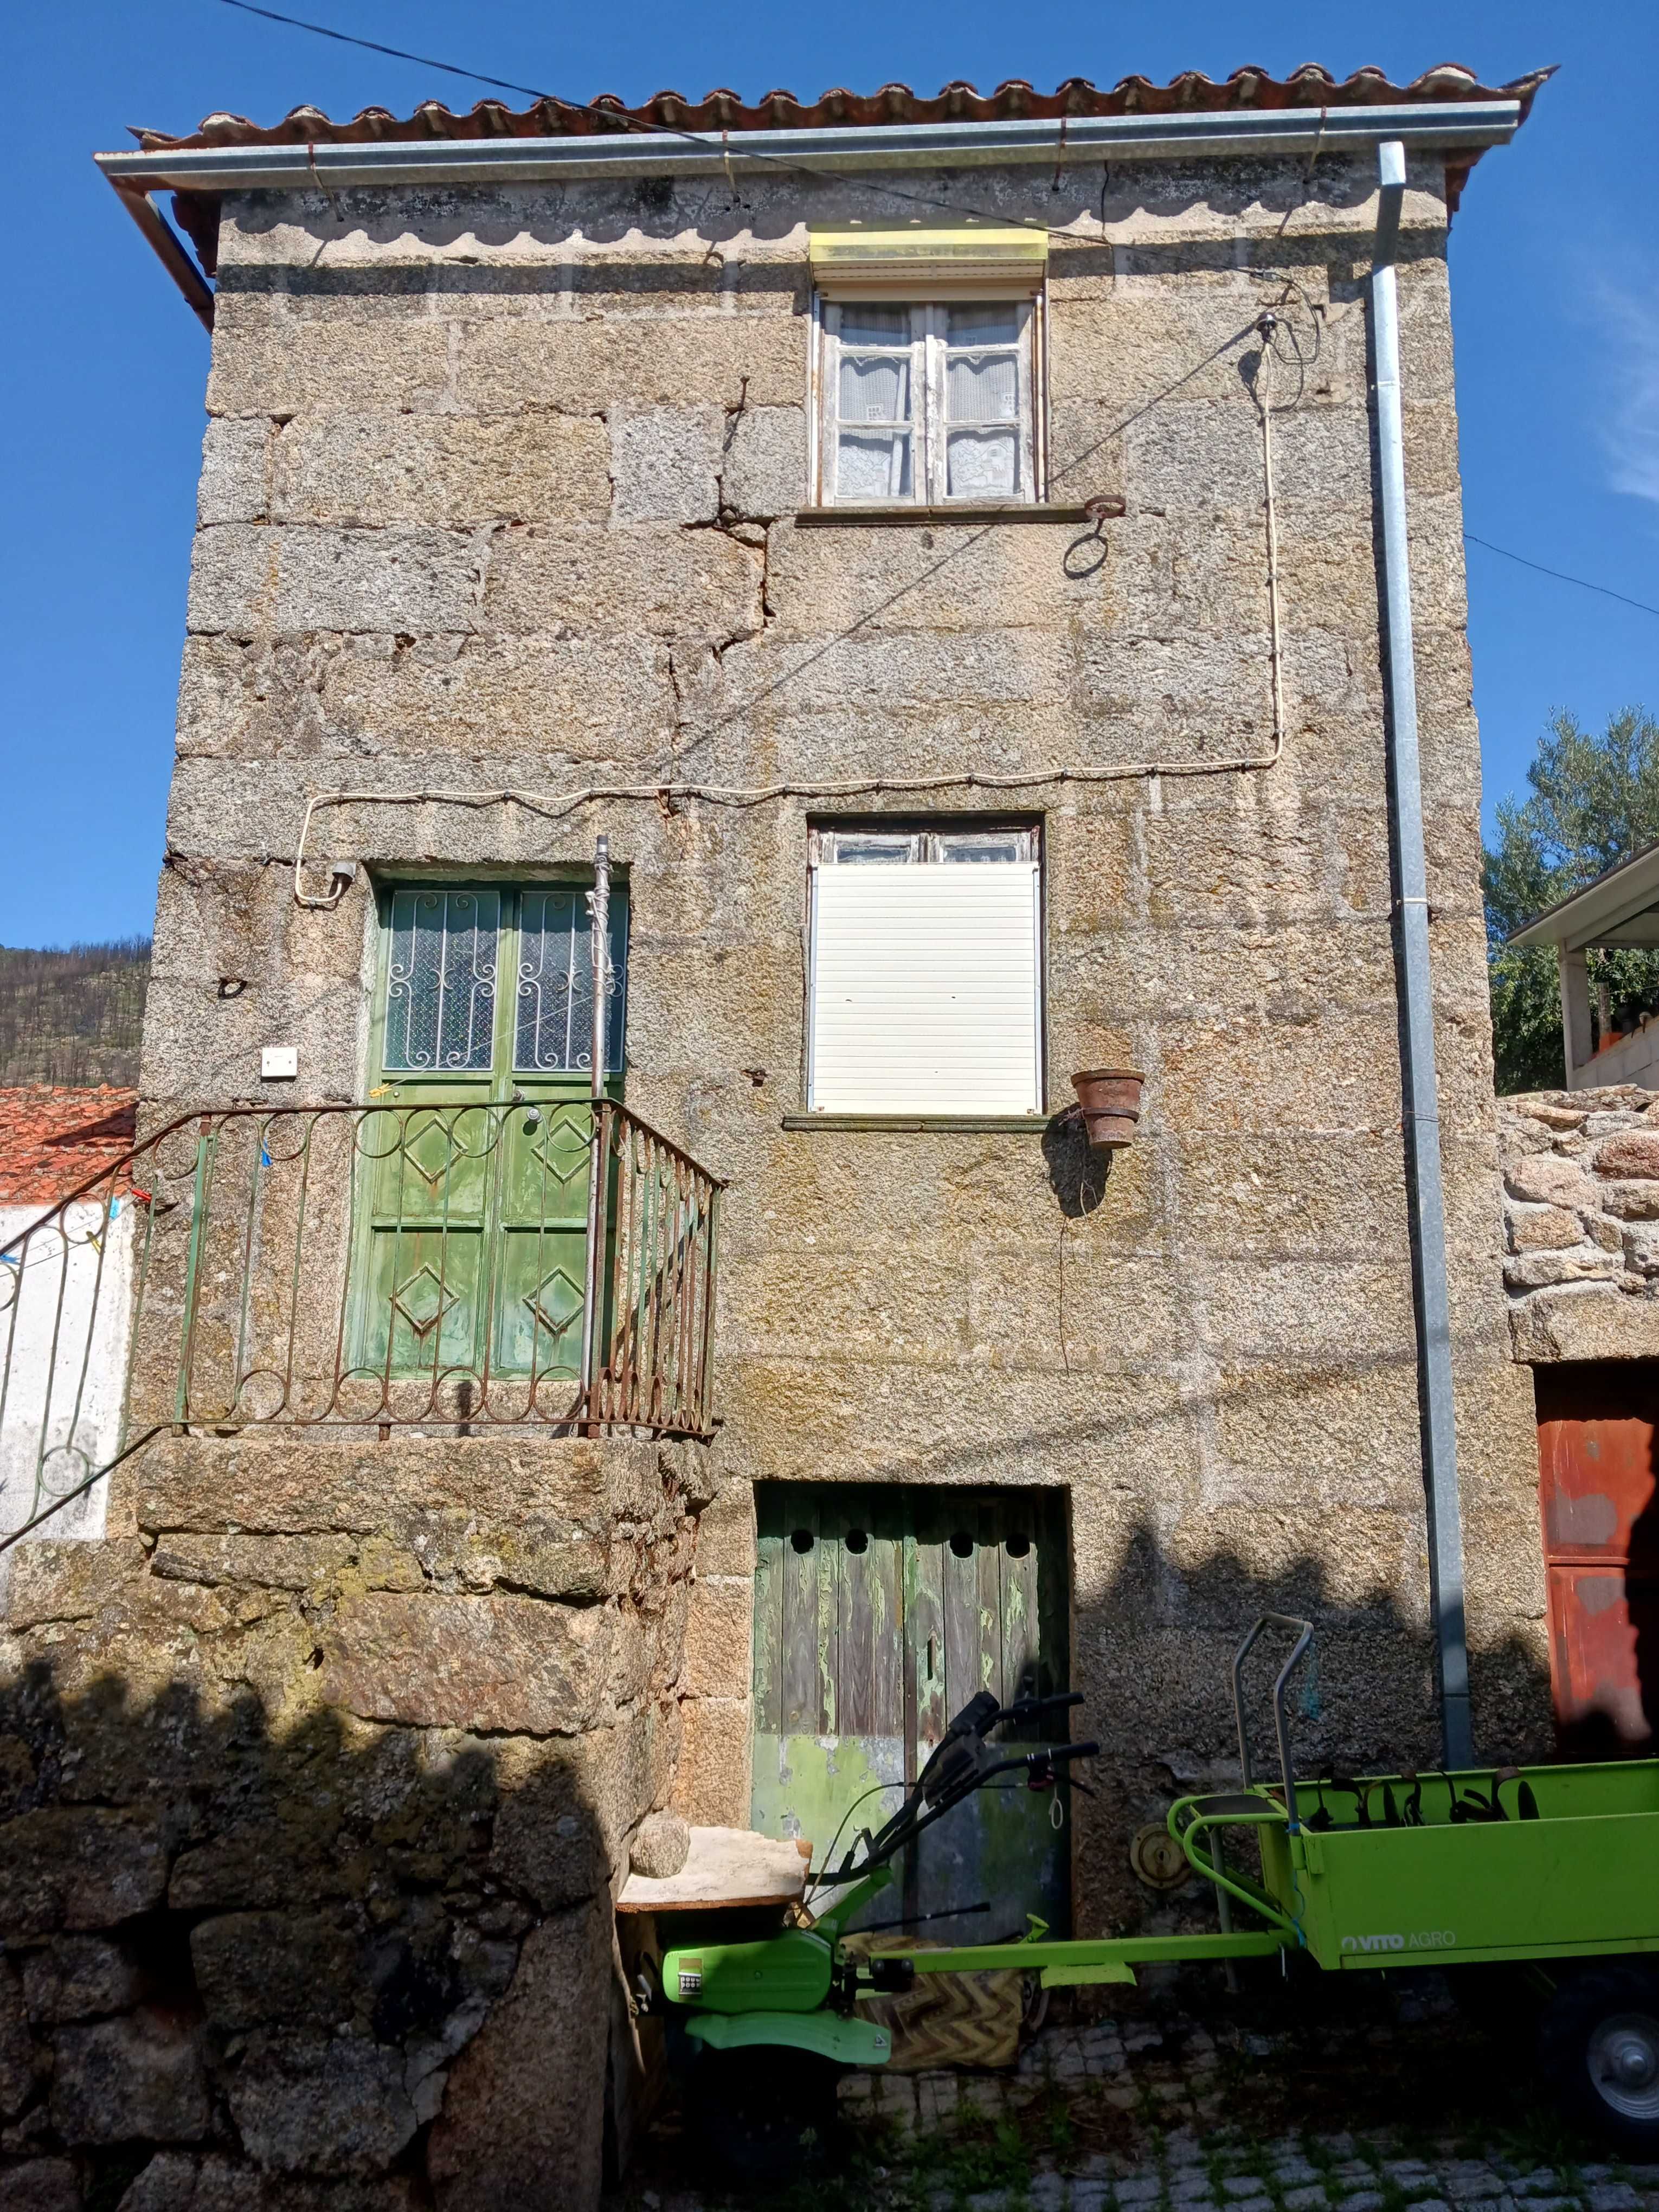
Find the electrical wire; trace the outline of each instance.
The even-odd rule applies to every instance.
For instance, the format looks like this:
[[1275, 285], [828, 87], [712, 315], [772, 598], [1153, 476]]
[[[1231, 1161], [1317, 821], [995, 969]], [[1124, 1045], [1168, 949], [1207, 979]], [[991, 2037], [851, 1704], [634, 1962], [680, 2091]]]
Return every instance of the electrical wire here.
[[[1107, 768], [1060, 767], [1005, 773], [965, 771], [913, 779], [871, 778], [750, 787], [656, 782], [647, 785], [596, 786], [558, 795], [512, 789], [484, 793], [437, 790], [316, 792], [308, 796], [294, 864], [294, 898], [301, 907], [328, 911], [341, 903], [346, 881], [319, 895], [304, 890], [302, 870], [313, 823], [318, 809], [348, 805], [452, 805], [468, 808], [513, 804], [551, 820], [562, 819], [588, 804], [635, 802], [668, 805], [690, 801], [747, 808], [787, 799], [830, 800], [887, 794], [912, 795], [951, 789], [1013, 790], [1046, 784], [1100, 783], [1142, 778], [1257, 772], [1277, 764], [1284, 743], [1283, 663], [1273, 473], [1271, 374], [1277, 319], [1270, 313], [1253, 325], [1264, 338], [1258, 389], [1251, 387], [1261, 424], [1267, 552], [1273, 738], [1266, 755], [1121, 763]], [[706, 149], [708, 137], [674, 126], [648, 126], [614, 109], [574, 101], [258, 5], [255, 0], [223, 0], [223, 4], [269, 21], [593, 116], [653, 137], [672, 137]], [[872, 190], [917, 204], [1005, 222], [1003, 216], [881, 184]], [[816, 179], [836, 174], [789, 158], [750, 149], [744, 157]], [[1307, 367], [1292, 328], [1285, 325], [1298, 364], [1298, 400]], [[1027, 220], [1024, 225], [1059, 237], [1074, 235]], [[1280, 276], [1286, 288], [1309, 304], [1293, 278]], [[1315, 359], [1320, 336], [1316, 315]]]
[[1106, 766], [1058, 765], [1001, 772], [962, 769], [911, 778], [881, 776], [744, 787], [665, 781], [591, 787], [559, 794], [512, 788], [493, 791], [350, 789], [308, 794], [293, 866], [293, 897], [300, 907], [328, 912], [340, 905], [351, 878], [340, 875], [326, 892], [310, 892], [304, 888], [303, 870], [313, 824], [319, 810], [345, 805], [443, 805], [471, 810], [512, 805], [549, 821], [559, 821], [592, 804], [653, 803], [663, 808], [695, 801], [744, 810], [787, 799], [835, 802], [863, 797], [919, 795], [949, 790], [1013, 791], [1048, 785], [1098, 785], [1139, 779], [1266, 772], [1282, 757], [1285, 727], [1273, 436], [1275, 406], [1271, 393], [1275, 338], [1283, 325], [1270, 308], [1237, 336], [1255, 331], [1263, 341], [1261, 360], [1251, 389], [1261, 426], [1267, 573], [1272, 742], [1265, 752], [1255, 755], [1124, 763]]
[[[345, 33], [254, 3], [254, 0], [222, 0], [222, 4], [283, 25], [483, 84], [505, 89], [650, 137], [678, 138], [708, 152], [711, 136], [672, 125], [647, 125], [622, 110], [572, 100]], [[961, 202], [944, 199], [889, 184], [872, 182], [866, 187], [879, 195], [939, 211], [976, 216], [986, 222], [1033, 229], [1048, 235], [1075, 237], [1076, 233], [1054, 229], [1031, 218], [993, 212]], [[819, 180], [843, 181], [840, 172], [816, 167], [786, 155], [746, 148], [740, 149], [740, 158]], [[721, 132], [722, 151], [730, 183], [732, 154]], [[1064, 137], [1064, 118], [1060, 118], [1061, 143]]]
[[908, 1790], [913, 1785], [901, 1779], [870, 1786], [852, 1802], [845, 1812], [836, 1831], [818, 1875], [811, 1879], [804, 1902], [808, 1901], [823, 1887], [830, 1868], [834, 1864], [836, 1850], [849, 1820], [859, 1808], [871, 1797], [894, 1790]]
[[1639, 611], [1659, 617], [1659, 606], [1638, 600], [1607, 586], [1545, 566], [1466, 531], [1462, 533], [1466, 542], [1480, 547], [1543, 575], [1608, 598]]

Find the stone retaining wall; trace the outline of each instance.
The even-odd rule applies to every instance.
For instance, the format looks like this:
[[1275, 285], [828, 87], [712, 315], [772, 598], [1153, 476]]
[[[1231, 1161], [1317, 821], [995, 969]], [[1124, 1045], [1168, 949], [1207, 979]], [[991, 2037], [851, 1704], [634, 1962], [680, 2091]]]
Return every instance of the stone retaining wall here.
[[1504, 1273], [1515, 1357], [1526, 1363], [1659, 1357], [1659, 1092], [1625, 1085], [1589, 1090], [1528, 1094], [1500, 1101], [1500, 1150], [1504, 1174]]
[[612, 2118], [628, 2125], [630, 2033], [612, 1973], [611, 1893], [640, 1818], [671, 1798], [681, 1739], [699, 1521], [714, 1502], [710, 1455], [695, 1446], [422, 1438], [354, 1447], [188, 1437], [140, 1455], [100, 1544], [42, 1543], [16, 1558], [0, 1684], [0, 2206], [329, 2207], [337, 2212], [589, 2203], [598, 2196], [610, 2045]]

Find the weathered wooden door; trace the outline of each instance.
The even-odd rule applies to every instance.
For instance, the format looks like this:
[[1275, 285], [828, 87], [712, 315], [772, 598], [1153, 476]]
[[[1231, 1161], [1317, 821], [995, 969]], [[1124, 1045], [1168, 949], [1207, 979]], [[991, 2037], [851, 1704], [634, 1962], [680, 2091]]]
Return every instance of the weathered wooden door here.
[[1651, 1751], [1659, 1729], [1659, 1500], [1656, 1500], [1655, 1432], [1659, 1425], [1659, 1362], [1609, 1362], [1541, 1366], [1535, 1370], [1543, 1534], [1547, 1577], [1552, 1677], [1558, 1736], [1563, 1750], [1573, 1755], [1616, 1757]]
[[[759, 1832], [809, 1839], [820, 1865], [866, 1827], [878, 1829], [957, 1712], [983, 1687], [1003, 1698], [1067, 1687], [1066, 1549], [1063, 1500], [1054, 1491], [969, 1491], [941, 1487], [762, 1485], [757, 1492], [759, 1535], [755, 1639], [755, 1747], [751, 1821]], [[946, 1911], [988, 1899], [992, 1916], [940, 1920], [927, 1935], [972, 1941], [1024, 1930], [1030, 1912], [1063, 1930], [1069, 1909], [1065, 1828], [1053, 1826], [1052, 1800], [1012, 1776], [952, 1811], [922, 1838], [898, 1870], [901, 1885], [872, 1902], [864, 1919]]]

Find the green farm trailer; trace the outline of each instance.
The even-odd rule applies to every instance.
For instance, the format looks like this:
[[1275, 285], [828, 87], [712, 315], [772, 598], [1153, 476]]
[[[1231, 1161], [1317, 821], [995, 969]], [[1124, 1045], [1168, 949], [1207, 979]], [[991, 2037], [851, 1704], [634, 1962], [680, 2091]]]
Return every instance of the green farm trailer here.
[[[809, 1896], [837, 1893], [825, 1910], [795, 1909], [796, 1924], [757, 1939], [680, 1947], [663, 1958], [660, 1995], [673, 2042], [696, 2069], [691, 2113], [726, 2165], [754, 2179], [778, 2178], [828, 2139], [840, 2069], [882, 2065], [891, 2054], [888, 2031], [859, 2014], [860, 2002], [913, 1987], [916, 1976], [1012, 1967], [1053, 1988], [1133, 1983], [1140, 1966], [1300, 1954], [1334, 1973], [1524, 1964], [1544, 2001], [1539, 2056], [1552, 2089], [1569, 2113], [1636, 2156], [1659, 2156], [1659, 1760], [1396, 1774], [1344, 1780], [1296, 1778], [1289, 1741], [1286, 1690], [1314, 1639], [1310, 1623], [1269, 1614], [1257, 1620], [1235, 1655], [1231, 1677], [1243, 1781], [1239, 1790], [1182, 1798], [1168, 1823], [1194, 1870], [1216, 1887], [1221, 1926], [1213, 1933], [1051, 1941], [1039, 1923], [1018, 1941], [865, 1954], [844, 1941], [848, 1920], [892, 1880], [891, 1863], [920, 1833], [994, 1778], [1018, 1771], [1033, 1789], [1057, 1789], [1068, 1765], [1099, 1747], [1066, 1741], [1034, 1748], [989, 1737], [1080, 1701], [1075, 1694], [1001, 1705], [983, 1692], [957, 1717], [893, 1816], [877, 1832], [862, 1832], [838, 1863], [833, 1846]], [[1270, 1631], [1293, 1639], [1272, 1689], [1277, 1778], [1256, 1779], [1243, 1698], [1245, 1660]]]

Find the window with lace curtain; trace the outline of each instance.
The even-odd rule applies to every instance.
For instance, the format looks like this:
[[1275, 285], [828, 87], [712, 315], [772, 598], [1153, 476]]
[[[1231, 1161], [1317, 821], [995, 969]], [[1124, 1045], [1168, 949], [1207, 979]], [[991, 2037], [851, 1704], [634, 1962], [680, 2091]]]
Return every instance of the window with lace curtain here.
[[818, 501], [823, 505], [986, 503], [1036, 501], [1039, 447], [1033, 303], [1029, 298], [925, 303], [825, 301], [821, 304], [823, 411], [818, 443]]

